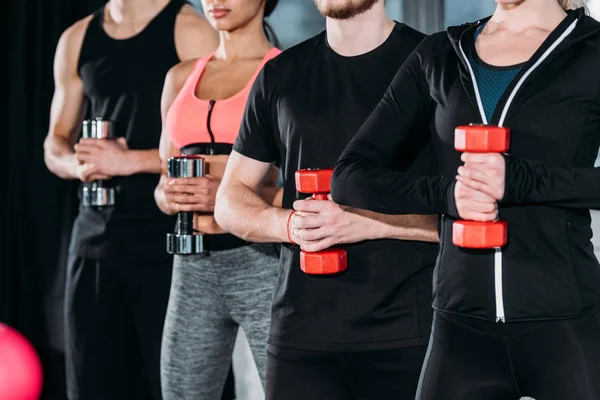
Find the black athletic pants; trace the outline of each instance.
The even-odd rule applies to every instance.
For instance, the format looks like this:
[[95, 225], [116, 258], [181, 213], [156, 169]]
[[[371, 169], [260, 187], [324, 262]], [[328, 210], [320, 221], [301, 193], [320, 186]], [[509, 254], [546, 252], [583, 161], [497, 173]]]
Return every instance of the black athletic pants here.
[[414, 400], [421, 368], [426, 351], [426, 346], [389, 350], [350, 352], [324, 352], [300, 350], [269, 345], [267, 350], [268, 356], [267, 364], [266, 395], [267, 400]]
[[432, 335], [419, 386], [417, 400], [517, 400], [524, 395], [538, 400], [600, 400], [600, 314], [559, 321], [512, 323], [495, 323], [437, 312], [434, 318]]
[[[118, 259], [93, 260], [71, 255], [69, 260], [66, 289], [65, 307], [67, 388], [69, 400], [160, 400], [160, 349], [165, 315], [169, 296], [172, 266], [172, 258], [150, 261], [139, 261]], [[234, 399], [232, 371], [223, 398], [229, 400]]]

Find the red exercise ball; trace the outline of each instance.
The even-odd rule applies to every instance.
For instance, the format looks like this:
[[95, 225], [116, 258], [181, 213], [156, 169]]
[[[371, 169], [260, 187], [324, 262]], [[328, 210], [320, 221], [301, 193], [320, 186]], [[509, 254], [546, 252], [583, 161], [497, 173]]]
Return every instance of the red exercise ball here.
[[43, 377], [41, 363], [35, 350], [26, 338], [14, 329], [4, 324], [0, 323], [0, 400], [38, 400], [41, 394]]

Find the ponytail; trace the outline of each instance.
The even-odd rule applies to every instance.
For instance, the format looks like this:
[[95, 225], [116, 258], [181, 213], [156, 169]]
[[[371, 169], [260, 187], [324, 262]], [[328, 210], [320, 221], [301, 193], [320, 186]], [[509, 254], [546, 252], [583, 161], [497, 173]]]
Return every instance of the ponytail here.
[[263, 28], [266, 36], [269, 41], [274, 47], [279, 48], [280, 48], [280, 43], [278, 38], [275, 32], [271, 26], [267, 21], [263, 21]]
[[[263, 27], [265, 34], [270, 42], [276, 47], [278, 48], [280, 47], [280, 43], [273, 29], [269, 23], [265, 20], [263, 20]], [[269, 17], [275, 9], [277, 5], [279, 0], [264, 0], [266, 1], [264, 13], [265, 18]]]
[[560, 5], [564, 10], [568, 10], [580, 8], [582, 7], [586, 9], [587, 12], [587, 8], [586, 1], [584, 0], [558, 0], [558, 1]]

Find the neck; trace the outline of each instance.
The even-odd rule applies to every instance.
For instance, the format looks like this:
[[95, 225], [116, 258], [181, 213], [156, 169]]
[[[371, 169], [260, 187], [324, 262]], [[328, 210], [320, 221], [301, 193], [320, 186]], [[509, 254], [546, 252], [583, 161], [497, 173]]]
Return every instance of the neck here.
[[507, 29], [511, 31], [519, 31], [533, 27], [539, 28], [550, 31], [554, 29], [565, 17], [566, 13], [560, 6], [557, 1], [551, 0], [529, 0], [516, 4], [507, 5], [499, 3], [490, 21], [495, 24], [503, 25]]
[[125, 21], [136, 21], [145, 20], [151, 18], [167, 4], [171, 0], [110, 0], [107, 4], [106, 8], [112, 20], [118, 23]]
[[377, 48], [388, 38], [394, 27], [395, 23], [387, 16], [383, 2], [378, 2], [369, 10], [350, 19], [342, 20], [326, 18], [326, 32], [329, 45], [335, 52], [343, 56], [349, 57], [364, 54]]
[[264, 32], [262, 16], [255, 18], [245, 25], [233, 31], [219, 31], [220, 42], [215, 54], [216, 59], [224, 60], [230, 62], [240, 59], [257, 58], [262, 58], [272, 48], [272, 44], [268, 40]]

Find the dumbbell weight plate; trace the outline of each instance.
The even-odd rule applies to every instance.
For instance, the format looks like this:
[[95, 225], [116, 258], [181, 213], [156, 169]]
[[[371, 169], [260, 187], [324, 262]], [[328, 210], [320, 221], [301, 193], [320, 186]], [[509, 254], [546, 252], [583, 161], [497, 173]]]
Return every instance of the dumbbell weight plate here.
[[459, 247], [477, 249], [484, 249], [499, 248], [505, 246], [507, 242], [508, 232], [508, 224], [504, 221], [484, 222], [460, 220], [453, 223], [452, 238], [454, 244]]
[[115, 187], [101, 187], [97, 185], [93, 184], [91, 185], [84, 185], [82, 191], [82, 204], [85, 206], [115, 206]]
[[333, 168], [325, 168], [321, 169], [302, 169], [295, 172], [295, 182], [297, 190], [301, 193], [313, 194], [316, 193], [329, 193], [331, 181], [333, 173]]
[[301, 270], [307, 274], [322, 275], [328, 275], [340, 273], [346, 270], [348, 265], [347, 258], [347, 252], [343, 249], [335, 248], [331, 248], [320, 252], [313, 253], [301, 251], [300, 258]]
[[502, 153], [507, 152], [510, 146], [510, 130], [507, 128], [489, 125], [468, 125], [464, 126], [460, 126], [455, 129], [455, 150], [463, 152], [494, 153]]
[[[91, 206], [102, 207], [115, 205], [115, 188], [110, 185], [107, 181], [96, 181], [82, 185], [82, 204], [85, 206]], [[82, 138], [89, 139], [107, 140], [116, 138], [115, 136], [112, 122], [99, 118], [82, 121]]]
[[197, 254], [204, 252], [203, 243], [203, 234], [187, 234], [167, 233], [167, 252], [170, 254], [184, 255]]

